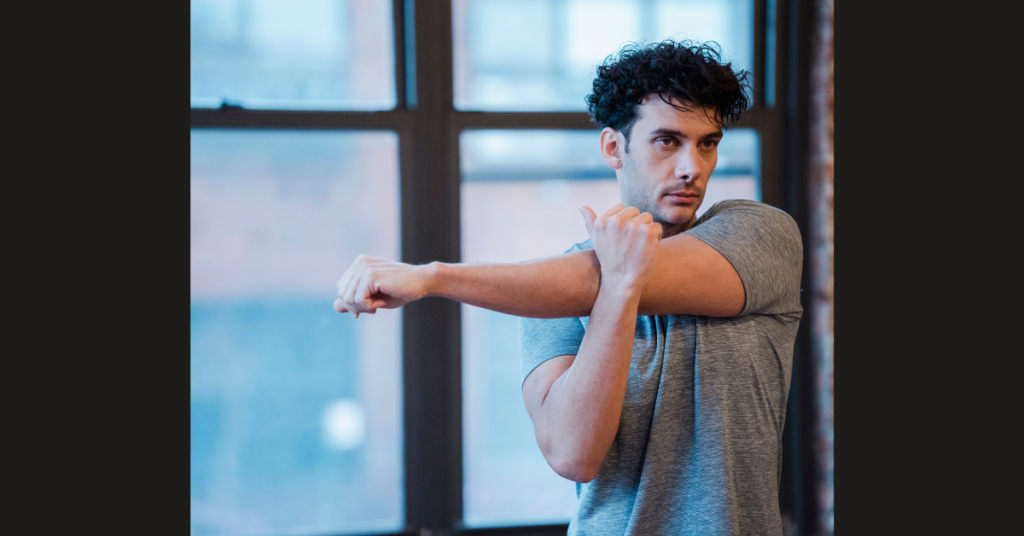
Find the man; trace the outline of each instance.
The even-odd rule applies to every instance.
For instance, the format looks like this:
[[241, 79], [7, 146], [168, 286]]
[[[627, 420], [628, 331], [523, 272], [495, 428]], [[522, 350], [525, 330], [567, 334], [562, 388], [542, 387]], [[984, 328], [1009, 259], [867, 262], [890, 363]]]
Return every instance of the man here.
[[543, 455], [558, 474], [577, 482], [578, 507], [570, 525], [569, 534], [782, 534], [777, 492], [781, 473], [781, 443], [795, 337], [802, 311], [799, 298], [802, 246], [798, 228], [786, 213], [753, 201], [724, 201], [695, 218], [715, 166], [723, 128], [734, 125], [749, 103], [744, 91], [745, 72], [738, 77], [711, 47], [670, 42], [628, 48], [599, 68], [593, 94], [587, 97], [591, 115], [602, 127], [599, 150], [617, 177], [622, 203], [598, 215], [586, 206], [581, 208], [591, 238], [558, 257], [510, 265], [431, 264], [418, 267], [361, 256], [341, 278], [335, 309], [356, 315], [399, 306], [425, 296], [440, 296], [525, 318], [522, 323], [524, 398]]

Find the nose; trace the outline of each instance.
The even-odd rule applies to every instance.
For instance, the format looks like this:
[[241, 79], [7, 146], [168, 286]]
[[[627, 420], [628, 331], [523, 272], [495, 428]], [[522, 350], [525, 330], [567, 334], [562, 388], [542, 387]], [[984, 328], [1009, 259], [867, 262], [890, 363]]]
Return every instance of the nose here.
[[675, 170], [675, 175], [678, 180], [682, 180], [689, 183], [698, 180], [701, 176], [700, 157], [695, 143], [686, 143], [677, 154]]

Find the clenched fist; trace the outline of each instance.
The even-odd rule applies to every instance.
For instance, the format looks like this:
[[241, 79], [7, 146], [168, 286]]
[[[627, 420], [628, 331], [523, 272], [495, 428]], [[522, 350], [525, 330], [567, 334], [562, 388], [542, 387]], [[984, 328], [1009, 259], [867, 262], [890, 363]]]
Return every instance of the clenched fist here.
[[378, 308], [393, 309], [426, 296], [428, 276], [431, 269], [430, 265], [416, 266], [398, 262], [379, 259], [364, 254], [359, 255], [337, 283], [338, 298], [334, 303], [334, 308], [338, 313], [350, 312], [357, 318], [360, 313], [374, 314]]
[[655, 254], [662, 235], [662, 226], [654, 222], [652, 214], [646, 212], [642, 213], [635, 207], [624, 208], [622, 204], [617, 204], [599, 216], [586, 206], [580, 208], [601, 267], [602, 285], [612, 285], [628, 289], [642, 289], [655, 273]]

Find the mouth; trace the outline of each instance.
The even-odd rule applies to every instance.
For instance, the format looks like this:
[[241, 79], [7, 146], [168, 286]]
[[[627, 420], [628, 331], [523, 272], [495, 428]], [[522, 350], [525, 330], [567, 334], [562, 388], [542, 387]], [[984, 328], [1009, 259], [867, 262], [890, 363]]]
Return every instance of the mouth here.
[[666, 196], [672, 203], [687, 205], [695, 203], [699, 198], [696, 192], [676, 192], [666, 194]]

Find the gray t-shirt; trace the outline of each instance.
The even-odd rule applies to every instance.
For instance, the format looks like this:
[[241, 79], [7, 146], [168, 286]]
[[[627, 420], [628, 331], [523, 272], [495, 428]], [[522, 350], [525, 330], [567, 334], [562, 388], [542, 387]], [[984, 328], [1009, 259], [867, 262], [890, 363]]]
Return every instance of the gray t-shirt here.
[[[713, 247], [732, 263], [743, 283], [747, 301], [740, 315], [729, 319], [689, 315], [638, 316], [627, 389], [618, 430], [597, 477], [587, 484], [577, 484], [578, 506], [569, 526], [569, 535], [782, 534], [778, 495], [781, 474], [782, 438], [795, 338], [802, 311], [800, 300], [802, 245], [799, 229], [791, 217], [782, 211], [754, 201], [730, 200], [714, 204], [687, 233]], [[554, 319], [522, 319], [520, 335], [523, 353], [523, 380], [541, 363], [557, 356], [578, 353], [589, 318]], [[574, 246], [570, 251], [592, 248], [589, 241]]]

